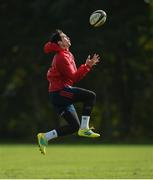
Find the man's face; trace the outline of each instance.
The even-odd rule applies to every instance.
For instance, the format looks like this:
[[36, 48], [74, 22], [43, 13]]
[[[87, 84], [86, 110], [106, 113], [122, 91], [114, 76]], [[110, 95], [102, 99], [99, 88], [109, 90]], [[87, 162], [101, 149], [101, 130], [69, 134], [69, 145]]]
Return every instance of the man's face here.
[[61, 41], [59, 41], [59, 45], [64, 48], [69, 48], [71, 46], [71, 42], [70, 39], [66, 34], [62, 33], [60, 34], [61, 38]]

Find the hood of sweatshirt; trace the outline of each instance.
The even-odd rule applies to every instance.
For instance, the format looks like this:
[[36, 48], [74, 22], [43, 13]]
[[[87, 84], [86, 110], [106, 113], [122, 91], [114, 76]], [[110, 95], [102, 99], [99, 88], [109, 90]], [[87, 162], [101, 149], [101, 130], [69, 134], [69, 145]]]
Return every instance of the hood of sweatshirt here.
[[44, 46], [44, 51], [46, 54], [54, 52], [58, 53], [59, 52], [64, 51], [64, 49], [63, 49], [55, 43], [49, 42], [47, 42]]

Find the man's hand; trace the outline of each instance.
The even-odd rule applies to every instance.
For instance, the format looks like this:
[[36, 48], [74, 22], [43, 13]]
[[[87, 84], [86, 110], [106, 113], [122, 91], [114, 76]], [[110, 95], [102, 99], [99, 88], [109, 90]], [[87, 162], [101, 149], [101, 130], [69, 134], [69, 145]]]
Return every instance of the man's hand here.
[[90, 54], [88, 57], [85, 64], [89, 66], [90, 67], [91, 67], [97, 64], [98, 63], [100, 58], [98, 54], [94, 54], [92, 58], [90, 58]]

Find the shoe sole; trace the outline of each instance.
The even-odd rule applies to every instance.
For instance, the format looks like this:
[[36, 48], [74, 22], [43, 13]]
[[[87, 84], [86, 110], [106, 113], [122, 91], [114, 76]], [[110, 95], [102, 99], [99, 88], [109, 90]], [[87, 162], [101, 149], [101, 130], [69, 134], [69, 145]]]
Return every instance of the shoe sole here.
[[100, 137], [100, 135], [96, 136], [93, 137], [93, 136], [82, 135], [78, 134], [79, 136], [84, 137], [92, 138], [96, 138]]
[[43, 146], [42, 148], [39, 140], [40, 139], [39, 135], [40, 137], [39, 133], [37, 136], [38, 146], [41, 153], [41, 154], [45, 155], [47, 153], [43, 150]]

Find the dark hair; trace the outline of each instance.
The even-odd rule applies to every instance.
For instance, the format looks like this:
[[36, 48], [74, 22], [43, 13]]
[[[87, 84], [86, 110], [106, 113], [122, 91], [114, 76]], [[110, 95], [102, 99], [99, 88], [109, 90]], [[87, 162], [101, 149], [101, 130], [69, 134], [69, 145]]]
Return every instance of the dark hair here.
[[56, 29], [52, 34], [50, 38], [50, 41], [57, 44], [57, 42], [61, 40], [61, 36], [60, 35], [62, 32], [62, 30], [58, 29]]

